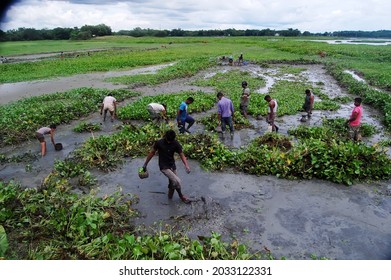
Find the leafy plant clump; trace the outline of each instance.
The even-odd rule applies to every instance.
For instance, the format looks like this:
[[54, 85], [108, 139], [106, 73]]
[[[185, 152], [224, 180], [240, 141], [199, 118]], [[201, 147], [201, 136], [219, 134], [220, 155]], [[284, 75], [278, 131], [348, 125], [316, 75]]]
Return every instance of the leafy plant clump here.
[[155, 141], [163, 136], [165, 131], [171, 127], [167, 126], [162, 126], [161, 128], [152, 124], [148, 124], [140, 127], [129, 125], [125, 125], [120, 132], [109, 135], [102, 135], [98, 137], [88, 139], [83, 145], [74, 152], [73, 160], [80, 163], [87, 168], [98, 168], [104, 171], [114, 170], [118, 165], [122, 163], [125, 157], [132, 157], [145, 156], [154, 142]]
[[[242, 116], [240, 112], [236, 111], [235, 111], [234, 115], [234, 119], [233, 123], [234, 127], [235, 130], [239, 130], [245, 128], [251, 128], [255, 127], [250, 123], [250, 121], [243, 116]], [[218, 125], [217, 113], [213, 113], [208, 116], [203, 117], [200, 119], [200, 123], [201, 123], [205, 126], [205, 130], [210, 131], [216, 131], [216, 128]]]
[[2, 154], [0, 154], [0, 162], [1, 164], [12, 163], [12, 162], [17, 163], [22, 163], [20, 162], [27, 163], [31, 163], [36, 160], [40, 157], [38, 154], [34, 154], [30, 152], [16, 156], [8, 157], [6, 155]]
[[[281, 149], [276, 145], [265, 144], [260, 140], [254, 140], [247, 148], [237, 155], [236, 166], [239, 166], [242, 171], [252, 174], [261, 175], [266, 175], [270, 174], [289, 179], [305, 179], [318, 178], [348, 185], [361, 181], [390, 179], [391, 175], [391, 159], [381, 150], [351, 141], [341, 141], [334, 138], [329, 138], [327, 130], [320, 137], [305, 139], [301, 139], [290, 149]], [[273, 136], [272, 137], [278, 137], [273, 143], [278, 143], [278, 138], [287, 136]], [[284, 142], [289, 141], [287, 138]]]
[[147, 110], [147, 105], [152, 102], [160, 103], [160, 104], [164, 103], [167, 107], [167, 114], [168, 118], [172, 119], [176, 118], [179, 105], [189, 97], [194, 97], [194, 102], [188, 106], [188, 110], [190, 114], [193, 113], [206, 111], [210, 109], [215, 105], [216, 101], [216, 96], [212, 94], [205, 93], [201, 91], [184, 91], [179, 93], [166, 94], [162, 94], [157, 96], [145, 96], [136, 101], [122, 107], [118, 111], [118, 118], [124, 121], [137, 119], [144, 120], [149, 120], [150, 116]]
[[[298, 126], [297, 128], [288, 130], [289, 134], [298, 138], [303, 139], [308, 138], [306, 139], [312, 138], [321, 139], [325, 141], [328, 141], [332, 139], [338, 139], [342, 141], [344, 140], [347, 141], [351, 139], [349, 133], [349, 127], [346, 123], [346, 119], [342, 118], [338, 118], [330, 119], [324, 118], [322, 126], [309, 127], [305, 126]], [[362, 123], [360, 128], [360, 132], [363, 137], [369, 137], [374, 135], [377, 131], [376, 127], [372, 125], [366, 123]]]
[[80, 122], [79, 124], [75, 126], [73, 130], [76, 132], [82, 133], [83, 132], [89, 132], [100, 131], [101, 129], [101, 128], [100, 124], [96, 123], [94, 123]]
[[391, 146], [391, 140], [381, 140], [383, 141], [379, 141], [379, 145], [382, 146]]
[[187, 157], [200, 161], [202, 167], [208, 170], [222, 170], [226, 168], [235, 166], [236, 156], [236, 152], [231, 150], [221, 143], [216, 135], [210, 134], [195, 134], [187, 136], [180, 135], [178, 139], [180, 140], [183, 146], [183, 150]]

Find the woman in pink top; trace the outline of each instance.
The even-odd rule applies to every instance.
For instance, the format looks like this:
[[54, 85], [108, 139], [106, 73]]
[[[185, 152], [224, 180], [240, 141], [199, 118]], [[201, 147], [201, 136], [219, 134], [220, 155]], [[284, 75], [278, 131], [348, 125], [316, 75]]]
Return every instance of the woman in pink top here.
[[354, 99], [354, 103], [355, 107], [352, 112], [350, 117], [346, 122], [349, 124], [351, 137], [356, 141], [357, 141], [361, 140], [360, 127], [361, 123], [362, 111], [362, 105], [361, 107], [362, 99], [358, 97]]

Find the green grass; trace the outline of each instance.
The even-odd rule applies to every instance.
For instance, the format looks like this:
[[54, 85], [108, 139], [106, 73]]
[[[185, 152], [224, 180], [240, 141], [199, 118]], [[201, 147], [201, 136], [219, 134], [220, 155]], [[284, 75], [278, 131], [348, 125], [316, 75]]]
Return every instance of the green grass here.
[[[23, 63], [19, 65], [1, 64], [0, 69], [2, 73], [0, 83], [13, 82], [31, 80], [83, 73], [101, 71], [128, 69], [139, 66], [163, 63], [204, 56], [215, 58], [222, 55], [232, 55], [236, 58], [240, 53], [244, 53], [244, 59], [258, 63], [289, 62], [314, 63], [332, 62], [361, 73], [372, 84], [385, 89], [391, 89], [391, 67], [389, 62], [391, 58], [391, 48], [387, 46], [353, 45], [334, 45], [323, 42], [304, 41], [303, 38], [235, 37], [207, 38], [189, 37], [173, 37], [161, 38], [149, 37], [135, 38], [124, 36], [107, 36], [85, 41], [56, 41], [0, 42], [0, 48], [5, 56], [24, 54], [44, 53], [49, 52], [59, 53], [63, 51], [82, 51], [102, 49], [107, 49], [107, 51], [93, 53], [91, 57], [81, 56], [77, 59], [49, 60], [27, 64]], [[326, 58], [320, 58], [318, 54], [321, 50], [327, 53]]]

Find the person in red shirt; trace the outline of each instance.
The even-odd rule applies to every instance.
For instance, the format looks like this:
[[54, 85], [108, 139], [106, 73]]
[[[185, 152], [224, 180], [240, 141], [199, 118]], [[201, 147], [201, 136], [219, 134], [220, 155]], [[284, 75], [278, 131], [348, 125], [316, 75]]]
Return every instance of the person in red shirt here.
[[355, 107], [352, 112], [350, 118], [345, 122], [349, 125], [351, 138], [356, 141], [357, 141], [361, 140], [360, 127], [361, 123], [361, 119], [363, 111], [361, 104], [363, 100], [359, 97], [358, 97], [354, 99], [354, 103]]

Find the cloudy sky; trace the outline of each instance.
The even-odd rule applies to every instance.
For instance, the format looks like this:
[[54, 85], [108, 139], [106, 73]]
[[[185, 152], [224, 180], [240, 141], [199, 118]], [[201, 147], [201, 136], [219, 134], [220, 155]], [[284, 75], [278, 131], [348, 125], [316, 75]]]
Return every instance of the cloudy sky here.
[[81, 27], [85, 25], [92, 25], [105, 24], [111, 27], [112, 31], [131, 30], [137, 27], [156, 29], [208, 30], [213, 29], [269, 29], [278, 30], [292, 28], [302, 31], [319, 32], [329, 32], [347, 30], [360, 30], [364, 31], [385, 30], [391, 30], [391, 0], [385, 0], [64, 0], [51, 1], [47, 0], [20, 0], [10, 2], [2, 11], [1, 16], [0, 29], [5, 31], [22, 27], [40, 29], [52, 29], [58, 27]]

